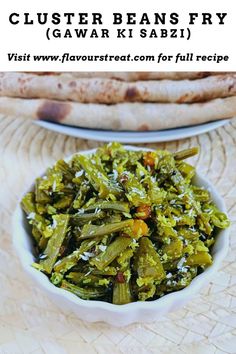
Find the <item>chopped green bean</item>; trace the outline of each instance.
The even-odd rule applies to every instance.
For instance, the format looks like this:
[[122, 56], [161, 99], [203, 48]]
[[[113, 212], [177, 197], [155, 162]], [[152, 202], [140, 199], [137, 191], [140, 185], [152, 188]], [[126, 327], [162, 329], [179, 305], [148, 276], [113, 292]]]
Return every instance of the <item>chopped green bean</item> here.
[[92, 240], [86, 240], [82, 242], [80, 248], [75, 250], [67, 256], [63, 258], [60, 259], [54, 266], [55, 273], [56, 272], [60, 272], [64, 273], [70, 269], [77, 265], [78, 261], [81, 259], [81, 255], [83, 255], [83, 253], [88, 251], [98, 243], [98, 240], [96, 239]]
[[69, 219], [69, 215], [66, 215], [60, 214], [53, 217], [57, 224], [51, 236], [44, 251], [46, 258], [40, 261], [40, 265], [42, 266], [46, 273], [50, 274], [56, 261], [60, 251], [60, 247], [61, 247], [67, 232], [67, 230]]
[[102, 209], [111, 210], [109, 209], [121, 212], [128, 213], [130, 212], [129, 204], [126, 202], [119, 202], [117, 201], [113, 202], [103, 201], [99, 201], [95, 203], [94, 203], [88, 207], [87, 207], [83, 210], [87, 211], [85, 212], [97, 209], [99, 209], [104, 210]]
[[65, 280], [63, 280], [61, 284], [61, 288], [69, 291], [80, 298], [85, 300], [94, 299], [98, 299], [106, 295], [107, 291], [106, 289], [102, 288], [88, 288], [80, 287], [76, 285], [72, 284]]
[[78, 155], [77, 159], [80, 164], [85, 171], [90, 182], [93, 186], [99, 193], [100, 198], [107, 197], [111, 194], [116, 195], [114, 196], [121, 194], [122, 190], [121, 189], [118, 185], [112, 183], [108, 178], [103, 171], [97, 169], [92, 163], [89, 158], [83, 155]]
[[105, 251], [100, 253], [97, 257], [93, 258], [90, 262], [91, 265], [95, 265], [99, 270], [103, 270], [105, 268], [122, 252], [132, 243], [132, 239], [131, 238], [127, 238], [120, 236], [118, 236], [115, 240], [115, 241], [110, 244], [106, 249]]
[[127, 220], [116, 223], [98, 226], [87, 224], [82, 228], [80, 239], [93, 238], [99, 236], [107, 235], [112, 233], [117, 232], [130, 227], [133, 225], [133, 220]]
[[102, 219], [107, 215], [102, 211], [101, 210], [93, 213], [78, 213], [71, 216], [71, 221], [73, 225], [83, 225], [88, 223], [92, 221], [95, 221], [99, 219]]
[[118, 305], [126, 304], [132, 302], [132, 297], [131, 295], [129, 283], [125, 282], [123, 283], [115, 282], [113, 290], [113, 296], [112, 303]]
[[194, 147], [192, 148], [187, 149], [174, 153], [173, 155], [176, 161], [177, 160], [182, 160], [193, 156], [198, 154], [199, 152], [199, 147]]

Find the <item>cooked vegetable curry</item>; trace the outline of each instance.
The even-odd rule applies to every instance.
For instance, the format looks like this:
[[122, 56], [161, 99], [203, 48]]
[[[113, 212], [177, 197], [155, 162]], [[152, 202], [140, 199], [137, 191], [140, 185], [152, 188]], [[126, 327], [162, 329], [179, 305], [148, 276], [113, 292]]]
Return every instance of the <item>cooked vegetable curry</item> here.
[[211, 248], [214, 243], [217, 229], [229, 227], [229, 219], [213, 204], [209, 191], [192, 183], [196, 169], [184, 160], [198, 153], [198, 148], [193, 148], [174, 153], [162, 150], [152, 151], [128, 151], [119, 143], [111, 143], [98, 149], [94, 154], [88, 155], [78, 154], [73, 156], [69, 162], [60, 159], [53, 167], [48, 169], [45, 176], [36, 179], [33, 191], [26, 194], [22, 200], [21, 204], [31, 227], [36, 253], [36, 260], [33, 267], [46, 274], [55, 286], [68, 290], [82, 299], [107, 301], [116, 304], [125, 304], [135, 301], [155, 300], [168, 293], [182, 289], [189, 285], [192, 279], [212, 263]]

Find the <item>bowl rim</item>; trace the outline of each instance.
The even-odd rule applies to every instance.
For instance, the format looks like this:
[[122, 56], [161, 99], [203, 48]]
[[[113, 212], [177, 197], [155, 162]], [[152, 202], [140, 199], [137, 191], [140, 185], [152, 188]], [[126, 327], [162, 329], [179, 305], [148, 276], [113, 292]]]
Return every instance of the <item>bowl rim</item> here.
[[[25, 229], [23, 225], [23, 221], [25, 217], [24, 213], [20, 206], [20, 201], [25, 193], [31, 190], [34, 183], [22, 194], [17, 203], [17, 206], [13, 214], [12, 221], [13, 244], [16, 250], [23, 268], [42, 288], [60, 297], [68, 300], [74, 304], [89, 310], [98, 308], [105, 311], [115, 313], [124, 314], [133, 310], [156, 310], [161, 309], [164, 305], [176, 303], [197, 293], [203, 285], [207, 283], [212, 276], [219, 268], [221, 263], [227, 254], [229, 242], [229, 236], [230, 226], [226, 229], [219, 229], [218, 236], [220, 233], [221, 248], [214, 253], [213, 258], [213, 263], [200, 274], [195, 277], [188, 286], [183, 289], [169, 293], [158, 299], [149, 301], [138, 301], [123, 305], [119, 305], [97, 300], [84, 300], [66, 290], [60, 288], [53, 285], [45, 274], [32, 267], [32, 262], [34, 261], [34, 257], [29, 248], [29, 242], [31, 244], [30, 235]], [[223, 199], [219, 194], [211, 182], [196, 171], [195, 176], [205, 188], [209, 189], [214, 202], [219, 208], [223, 212], [227, 213], [226, 207]], [[129, 145], [124, 145], [125, 149], [133, 151], [155, 151], [154, 149]], [[75, 154], [84, 154], [88, 155], [94, 153], [98, 148], [77, 152], [63, 159], [66, 161], [70, 160]], [[20, 233], [22, 237], [18, 237]], [[218, 243], [216, 242], [214, 246]]]

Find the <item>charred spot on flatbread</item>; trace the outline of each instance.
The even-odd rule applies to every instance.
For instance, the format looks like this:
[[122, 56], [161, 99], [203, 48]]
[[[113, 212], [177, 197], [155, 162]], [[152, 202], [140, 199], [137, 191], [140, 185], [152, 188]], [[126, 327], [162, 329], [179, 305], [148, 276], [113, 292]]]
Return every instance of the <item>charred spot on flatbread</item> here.
[[207, 100], [208, 99], [201, 96], [203, 95], [198, 94], [192, 95], [192, 96], [187, 93], [187, 94], [184, 95], [180, 97], [177, 101], [177, 103], [187, 103], [192, 102], [190, 103], [195, 102], [202, 102]]
[[54, 122], [58, 122], [63, 121], [70, 112], [71, 108], [69, 104], [60, 102], [50, 101], [45, 101], [39, 108], [37, 112], [37, 116], [39, 120], [45, 120]]
[[207, 77], [211, 75], [211, 72], [206, 72], [208, 71], [204, 72], [200, 72], [198, 76], [196, 74], [196, 78], [203, 78]]
[[23, 73], [27, 74], [31, 74], [39, 76], [43, 76], [45, 75], [50, 76], [48, 75], [52, 76], [56, 76], [60, 75], [60, 72], [52, 72], [48, 71], [42, 72], [32, 72], [28, 71], [27, 73], [27, 71]]
[[77, 85], [76, 81], [70, 81], [68, 85], [70, 88], [75, 88]]
[[235, 83], [230, 85], [229, 86], [228, 91], [231, 92], [235, 87]]
[[134, 87], [130, 87], [126, 90], [125, 95], [125, 100], [129, 101], [133, 101], [137, 100], [140, 96], [139, 91]]
[[145, 124], [140, 125], [137, 130], [140, 131], [149, 131], [150, 130], [148, 124], [144, 123]]
[[111, 76], [110, 79], [113, 80], [120, 81], [124, 81], [124, 79], [116, 76]]
[[183, 103], [187, 101], [189, 96], [188, 92], [187, 94], [184, 95], [180, 97], [177, 101], [177, 103]]

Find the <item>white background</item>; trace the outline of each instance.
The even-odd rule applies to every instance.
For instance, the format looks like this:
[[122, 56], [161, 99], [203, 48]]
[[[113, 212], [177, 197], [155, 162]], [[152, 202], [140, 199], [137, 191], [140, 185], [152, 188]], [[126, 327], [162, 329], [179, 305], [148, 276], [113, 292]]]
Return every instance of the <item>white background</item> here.
[[[235, 31], [236, 27], [235, 1], [211, 1], [203, 0], [193, 1], [189, 0], [137, 1], [120, 0], [116, 1], [102, 0], [94, 1], [90, 0], [82, 1], [75, 0], [65, 1], [56, 1], [44, 0], [38, 1], [26, 0], [14, 1], [10, 0], [2, 1], [0, 7], [0, 36], [1, 40], [0, 57], [0, 70], [5, 71], [9, 70], [40, 71], [67, 71], [71, 70], [92, 71], [111, 70], [120, 71], [125, 70], [129, 71], [136, 70], [146, 71], [153, 70], [164, 70], [185, 71], [189, 70], [218, 71], [222, 70], [235, 71], [236, 67]], [[11, 12], [29, 12], [33, 15], [39, 12], [76, 12], [102, 12], [104, 24], [92, 28], [110, 28], [111, 39], [80, 39], [76, 38], [70, 39], [55, 39], [47, 40], [45, 34], [47, 25], [42, 26], [37, 24], [28, 26], [21, 24], [14, 26], [9, 23], [8, 17]], [[162, 39], [154, 38], [150, 39], [137, 37], [132, 39], [116, 39], [114, 35], [117, 27], [112, 25], [112, 12], [136, 12], [137, 16], [144, 12], [151, 14], [155, 12], [177, 12], [180, 16], [178, 25], [153, 25], [147, 26], [148, 29], [155, 28], [182, 28], [188, 26], [188, 12], [198, 12], [199, 16], [194, 26], [190, 26], [192, 35], [190, 40], [182, 39]], [[218, 64], [214, 62], [180, 62], [176, 64], [172, 62], [162, 62], [158, 64], [154, 62], [71, 62], [31, 62], [8, 61], [7, 53], [12, 53], [38, 55], [58, 55], [68, 52], [72, 55], [102, 55], [106, 54], [113, 55], [129, 54], [138, 55], [157, 55], [161, 53], [175, 56], [178, 52], [182, 54], [191, 53], [195, 55], [209, 55], [216, 54], [229, 56], [229, 61]], [[212, 16], [216, 22], [212, 25], [201, 25], [201, 12], [209, 12], [213, 14], [217, 12], [228, 12], [224, 25], [218, 25], [217, 16]], [[49, 25], [62, 30], [68, 28], [86, 28], [91, 29], [92, 25], [77, 25], [76, 20], [74, 25]], [[120, 28], [130, 28], [131, 26], [121, 25]], [[136, 31], [140, 28], [137, 24]]]

